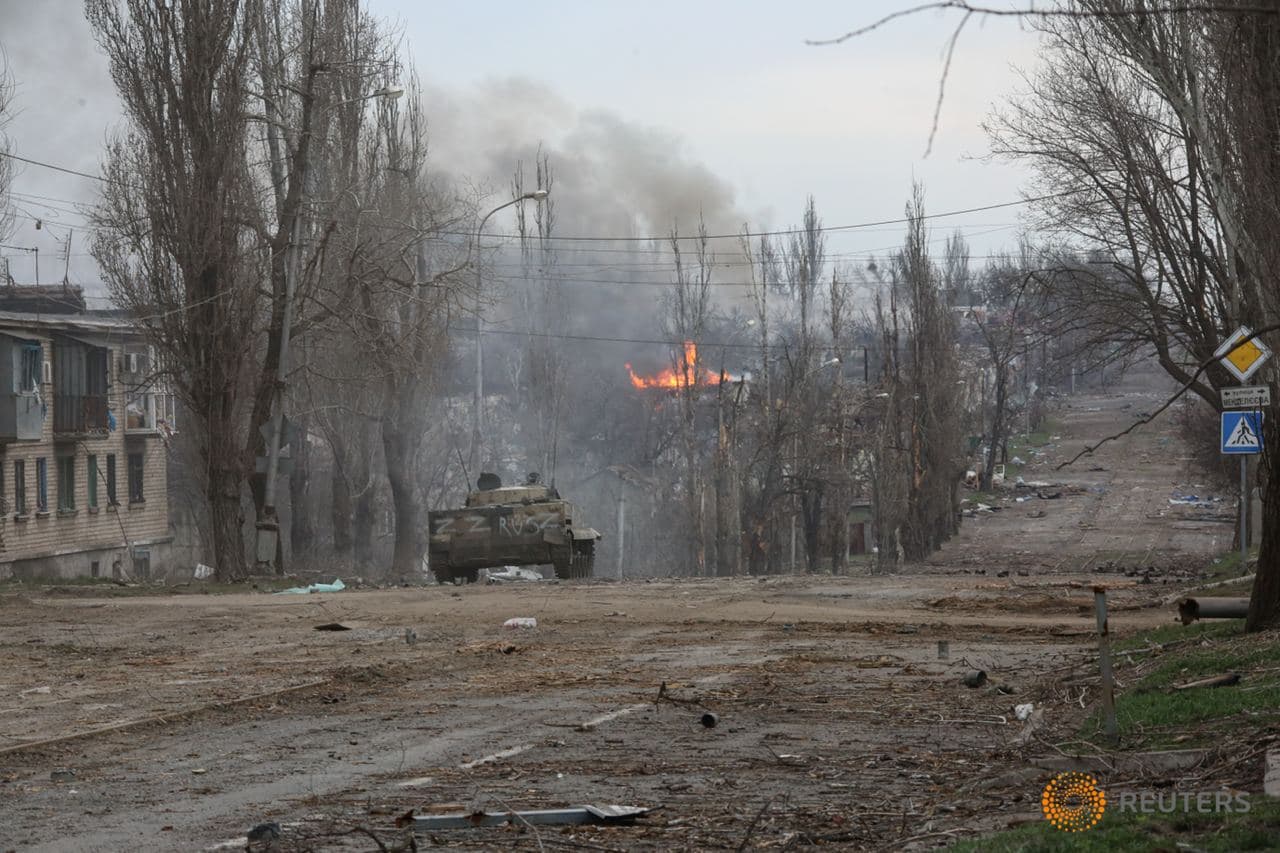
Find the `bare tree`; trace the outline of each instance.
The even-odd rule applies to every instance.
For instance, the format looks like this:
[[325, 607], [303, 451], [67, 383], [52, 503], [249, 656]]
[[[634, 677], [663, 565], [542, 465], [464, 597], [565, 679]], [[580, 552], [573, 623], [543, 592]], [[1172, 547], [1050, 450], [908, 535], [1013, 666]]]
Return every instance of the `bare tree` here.
[[[557, 471], [562, 432], [567, 424], [566, 412], [569, 396], [567, 368], [562, 342], [553, 336], [567, 333], [571, 306], [564, 299], [558, 267], [559, 256], [554, 239], [556, 217], [553, 170], [548, 154], [539, 151], [534, 163], [533, 190], [547, 190], [549, 196], [533, 208], [532, 223], [526, 205], [515, 205], [519, 238], [522, 281], [513, 301], [520, 305], [529, 331], [540, 330], [541, 335], [525, 334], [522, 349], [512, 349], [514, 392], [520, 402], [512, 416], [522, 421], [521, 434], [527, 470], [540, 472], [554, 482]], [[512, 185], [512, 198], [520, 198], [530, 191], [525, 180], [523, 164], [519, 164]]]
[[[965, 462], [960, 444], [962, 408], [954, 321], [946, 304], [942, 273], [927, 252], [928, 236], [924, 223], [923, 189], [917, 185], [907, 206], [908, 232], [903, 248], [896, 255], [890, 269], [888, 300], [878, 293], [872, 322], [878, 336], [879, 388], [870, 405], [877, 422], [871, 472], [878, 569], [883, 570], [903, 560], [921, 560], [958, 530], [958, 492]], [[947, 265], [957, 282], [963, 257], [956, 257]]]
[[710, 318], [712, 275], [716, 260], [710, 250], [705, 223], [701, 221], [694, 239], [692, 264], [688, 259], [677, 228], [673, 227], [669, 241], [674, 264], [674, 281], [666, 296], [663, 329], [668, 336], [686, 343], [672, 353], [671, 369], [679, 380], [674, 390], [678, 415], [676, 430], [681, 462], [676, 486], [683, 499], [685, 536], [693, 546], [694, 565], [697, 575], [705, 574], [708, 565], [706, 543], [706, 481], [698, 420], [701, 400], [705, 387], [700, 378], [705, 368], [696, 344], [704, 335]]
[[126, 117], [126, 129], [108, 145], [104, 170], [105, 188], [94, 218], [99, 230], [92, 248], [113, 296], [134, 314], [175, 374], [172, 378], [192, 417], [210, 520], [215, 569], [220, 580], [239, 580], [248, 573], [241, 530], [241, 486], [245, 470], [243, 447], [247, 368], [251, 364], [258, 325], [255, 309], [257, 283], [264, 261], [246, 224], [252, 214], [252, 185], [246, 158], [248, 138], [245, 118], [253, 34], [258, 5], [254, 0], [213, 0], [161, 4], [140, 0], [87, 0], [86, 11], [95, 36], [107, 54]]
[[[1046, 220], [1100, 248], [1090, 260], [1101, 261], [1093, 276], [1075, 275], [1074, 282], [1097, 284], [1089, 292], [1105, 299], [1117, 332], [1152, 344], [1164, 369], [1217, 409], [1217, 389], [1230, 380], [1216, 365], [1199, 375], [1194, 369], [1238, 323], [1266, 329], [1280, 319], [1280, 299], [1269, 279], [1280, 249], [1273, 238], [1280, 173], [1274, 154], [1280, 129], [1280, 15], [1244, 4], [1226, 3], [1173, 15], [1149, 14], [1147, 6], [1128, 0], [1081, 0], [1076, 6], [1087, 15], [1042, 21], [1050, 56], [1043, 73], [1029, 81], [1028, 95], [1014, 103], [993, 127], [998, 153], [1031, 160], [1045, 186], [1066, 191], [1043, 209]], [[1266, 523], [1247, 625], [1256, 630], [1280, 622], [1280, 525]], [[1261, 467], [1266, 518], [1280, 511], [1280, 454], [1266, 453]], [[1265, 429], [1268, 440], [1279, 440], [1274, 409]], [[1274, 382], [1275, 367], [1264, 374]]]
[[12, 119], [13, 83], [2, 48], [0, 48], [0, 241], [6, 239], [12, 232], [13, 218], [9, 202], [11, 185], [14, 173], [13, 162], [7, 155], [11, 153], [9, 140], [4, 129]]
[[984, 367], [990, 370], [990, 404], [982, 414], [985, 458], [979, 477], [980, 489], [989, 490], [992, 486], [998, 452], [1005, 446], [1012, 429], [1011, 395], [1016, 361], [1020, 353], [1025, 354], [1027, 335], [1031, 332], [1033, 299], [1037, 282], [1034, 270], [1027, 270], [1024, 264], [1017, 264], [1012, 257], [994, 258], [982, 274], [979, 292], [982, 298], [982, 305], [971, 312], [986, 355]]

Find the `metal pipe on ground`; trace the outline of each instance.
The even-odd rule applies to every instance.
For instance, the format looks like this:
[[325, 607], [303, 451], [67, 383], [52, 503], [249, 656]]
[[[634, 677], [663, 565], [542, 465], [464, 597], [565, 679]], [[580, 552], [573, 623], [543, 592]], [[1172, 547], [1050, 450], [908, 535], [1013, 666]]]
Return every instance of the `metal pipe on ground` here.
[[1216, 619], [1243, 618], [1247, 616], [1249, 604], [1249, 598], [1207, 597], [1193, 598], [1189, 597], [1178, 601], [1178, 612], [1182, 624], [1188, 625], [1199, 619]]

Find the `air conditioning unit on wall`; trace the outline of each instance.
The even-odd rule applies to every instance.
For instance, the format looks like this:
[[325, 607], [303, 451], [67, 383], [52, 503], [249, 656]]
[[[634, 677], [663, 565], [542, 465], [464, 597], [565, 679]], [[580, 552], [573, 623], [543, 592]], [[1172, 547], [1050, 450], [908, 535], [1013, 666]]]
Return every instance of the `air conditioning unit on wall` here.
[[46, 384], [51, 384], [53, 380], [52, 369], [52, 364], [49, 360], [42, 361], [42, 382]]

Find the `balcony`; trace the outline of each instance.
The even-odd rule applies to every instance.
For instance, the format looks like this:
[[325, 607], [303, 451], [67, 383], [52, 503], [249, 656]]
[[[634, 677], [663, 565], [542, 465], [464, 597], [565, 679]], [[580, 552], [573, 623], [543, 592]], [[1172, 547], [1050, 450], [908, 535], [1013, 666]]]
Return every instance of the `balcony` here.
[[53, 431], [56, 437], [86, 437], [105, 436], [109, 430], [108, 413], [108, 402], [106, 394], [59, 394], [54, 395], [53, 403], [54, 413]]
[[0, 442], [7, 442], [19, 440], [38, 440], [42, 437], [43, 417], [41, 399], [34, 393], [8, 393], [0, 394]]

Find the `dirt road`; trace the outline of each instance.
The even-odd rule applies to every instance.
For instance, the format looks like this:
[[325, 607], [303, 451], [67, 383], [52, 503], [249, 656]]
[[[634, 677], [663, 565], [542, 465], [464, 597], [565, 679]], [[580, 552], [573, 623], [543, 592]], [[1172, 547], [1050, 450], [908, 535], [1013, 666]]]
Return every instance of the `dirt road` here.
[[[616, 803], [657, 808], [636, 827], [442, 830], [418, 842], [470, 849], [742, 849], [821, 841], [857, 849], [923, 848], [1034, 816], [1044, 772], [1028, 763], [1047, 751], [1045, 741], [1073, 730], [1090, 708], [1091, 584], [1109, 584], [1113, 631], [1168, 622], [1170, 610], [1151, 605], [1196, 577], [1214, 552], [1230, 546], [1231, 525], [1209, 511], [1169, 505], [1170, 494], [1192, 490], [1177, 441], [1167, 430], [1147, 428], [1061, 474], [1051, 467], [1154, 402], [1131, 395], [1078, 397], [1055, 414], [1054, 439], [1020, 473], [1047, 486], [1008, 492], [1000, 511], [967, 518], [961, 535], [932, 560], [889, 577], [794, 577], [353, 591], [309, 596], [197, 595], [88, 598], [77, 594], [18, 589], [0, 594], [0, 849], [64, 851], [244, 849], [246, 829], [269, 820], [282, 825], [279, 849], [375, 850], [404, 836], [394, 819], [405, 812], [555, 808], [585, 803]], [[1012, 714], [1025, 701], [1043, 709], [1044, 725], [1032, 734]], [[539, 628], [517, 632], [500, 627], [509, 616], [536, 616]], [[960, 682], [972, 668], [986, 671], [989, 683], [970, 690]], [[314, 626], [335, 621], [352, 630], [324, 632]], [[698, 722], [706, 710], [719, 717], [714, 729]]]

